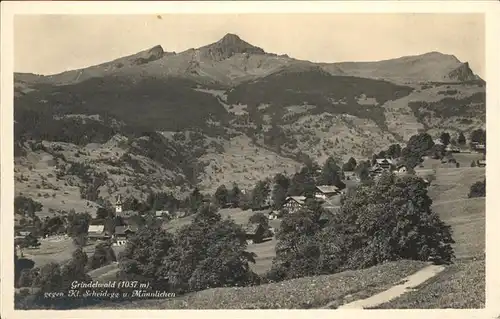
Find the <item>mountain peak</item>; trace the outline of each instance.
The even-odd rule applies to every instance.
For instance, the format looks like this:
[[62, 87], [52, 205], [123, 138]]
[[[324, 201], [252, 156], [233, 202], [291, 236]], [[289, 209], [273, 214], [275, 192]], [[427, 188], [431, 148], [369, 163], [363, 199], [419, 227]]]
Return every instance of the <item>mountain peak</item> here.
[[243, 40], [236, 34], [228, 33], [218, 41], [214, 43], [199, 49], [205, 53], [205, 54], [215, 61], [219, 61], [227, 59], [236, 54], [246, 53], [251, 54], [265, 54], [264, 50], [258, 47], [254, 46]]
[[232, 33], [228, 33], [217, 42], [224, 43], [230, 43], [245, 42], [237, 35]]

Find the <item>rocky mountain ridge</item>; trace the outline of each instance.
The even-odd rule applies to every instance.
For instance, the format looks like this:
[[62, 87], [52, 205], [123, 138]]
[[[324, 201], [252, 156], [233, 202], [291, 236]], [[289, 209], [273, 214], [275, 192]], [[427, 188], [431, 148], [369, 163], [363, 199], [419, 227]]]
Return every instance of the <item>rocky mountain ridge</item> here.
[[[251, 189], [256, 181], [280, 172], [293, 172], [301, 162], [311, 159], [321, 163], [329, 156], [333, 156], [341, 162], [352, 156], [358, 159], [365, 159], [394, 143], [403, 143], [419, 131], [425, 130], [437, 135], [444, 130], [456, 135], [460, 130], [466, 133], [485, 125], [485, 84], [470, 68], [467, 62], [463, 63], [453, 56], [434, 52], [421, 55], [374, 62], [315, 63], [269, 53], [240, 39], [237, 35], [229, 34], [215, 43], [178, 53], [166, 51], [160, 46], [98, 65], [54, 75], [15, 74], [15, 96], [16, 193], [43, 199], [46, 209], [72, 205], [82, 210], [90, 210], [119, 194], [128, 197], [144, 198], [150, 192], [171, 191], [181, 196], [196, 186], [209, 193], [221, 184], [231, 186], [234, 181], [244, 189]], [[72, 192], [64, 191], [71, 184], [74, 188]], [[57, 184], [57, 191], [48, 186]]]

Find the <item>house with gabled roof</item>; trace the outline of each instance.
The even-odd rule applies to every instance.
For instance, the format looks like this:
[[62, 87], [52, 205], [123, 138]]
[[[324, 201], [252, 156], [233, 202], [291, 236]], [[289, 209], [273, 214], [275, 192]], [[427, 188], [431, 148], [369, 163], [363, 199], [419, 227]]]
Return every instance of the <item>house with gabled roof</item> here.
[[300, 208], [304, 207], [306, 198], [305, 196], [288, 196], [283, 206], [283, 209], [289, 211], [287, 212], [291, 213], [298, 211]]
[[341, 189], [338, 187], [334, 185], [323, 185], [319, 186], [316, 186], [314, 194], [315, 199], [325, 200], [333, 196], [341, 194]]
[[386, 170], [390, 170], [394, 164], [395, 164], [393, 160], [389, 158], [377, 158], [374, 166], [377, 166], [381, 168]]
[[260, 243], [264, 239], [264, 235], [266, 230], [262, 224], [249, 224], [244, 228], [245, 234], [245, 239], [246, 239], [248, 243]]
[[116, 226], [114, 232], [114, 238], [117, 240], [124, 240], [129, 238], [138, 231], [138, 228], [135, 226], [128, 225], [126, 226]]
[[106, 231], [105, 233], [104, 225], [100, 224], [101, 225], [89, 225], [88, 232], [88, 238], [92, 240], [103, 240], [111, 238], [111, 237]]
[[406, 174], [408, 171], [408, 169], [406, 165], [402, 164], [398, 165], [397, 165], [394, 171], [394, 173], [399, 174]]

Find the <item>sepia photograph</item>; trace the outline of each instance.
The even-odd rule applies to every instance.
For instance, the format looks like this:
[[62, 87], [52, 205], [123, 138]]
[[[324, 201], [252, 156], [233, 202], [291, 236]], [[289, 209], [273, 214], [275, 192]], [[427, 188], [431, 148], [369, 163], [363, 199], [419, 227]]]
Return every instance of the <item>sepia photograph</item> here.
[[311, 309], [483, 309], [486, 302], [486, 17], [484, 13], [280, 13], [177, 14], [168, 12], [151, 14], [16, 14], [13, 18], [13, 117], [1, 121], [13, 121], [13, 178], [10, 202], [13, 244], [2, 244], [2, 255], [14, 254], [13, 278], [14, 310]]

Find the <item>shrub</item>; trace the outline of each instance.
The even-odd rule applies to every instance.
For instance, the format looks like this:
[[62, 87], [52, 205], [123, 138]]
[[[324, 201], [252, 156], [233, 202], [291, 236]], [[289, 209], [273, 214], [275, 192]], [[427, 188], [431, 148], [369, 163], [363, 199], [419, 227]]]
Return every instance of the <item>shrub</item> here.
[[220, 214], [216, 213], [212, 206], [204, 205], [197, 213], [192, 223], [181, 228], [173, 235], [168, 233], [159, 226], [146, 226], [130, 239], [124, 251], [120, 256], [120, 277], [130, 280], [131, 278], [147, 280], [153, 283], [155, 287], [164, 287], [168, 284], [169, 288], [179, 292], [195, 291], [213, 287], [232, 286], [244, 286], [254, 282], [259, 279], [250, 269], [248, 263], [254, 261], [254, 254], [246, 252], [246, 242], [242, 228], [229, 219], [222, 220]]
[[481, 197], [485, 197], [486, 195], [486, 181], [485, 178], [482, 182], [480, 181], [477, 182], [473, 184], [470, 188], [470, 190], [468, 196], [470, 198]]

